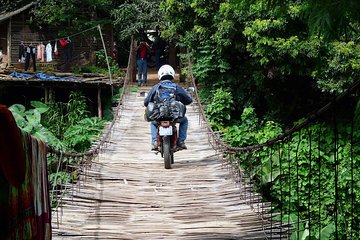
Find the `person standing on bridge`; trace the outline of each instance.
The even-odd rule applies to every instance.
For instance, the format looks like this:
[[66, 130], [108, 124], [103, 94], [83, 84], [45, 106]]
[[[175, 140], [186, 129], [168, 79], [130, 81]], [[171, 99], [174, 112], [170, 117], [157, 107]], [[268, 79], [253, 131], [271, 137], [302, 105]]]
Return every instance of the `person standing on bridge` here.
[[[175, 72], [173, 68], [169, 65], [162, 65], [158, 71], [158, 78], [160, 82], [152, 87], [144, 101], [144, 106], [147, 107], [150, 102], [154, 102], [156, 95], [157, 90], [162, 83], [169, 81], [171, 82], [175, 80]], [[180, 124], [179, 129], [178, 143], [176, 144], [183, 149], [187, 149], [185, 143], [186, 137], [187, 139], [188, 120], [186, 116], [176, 119], [176, 122]], [[192, 97], [179, 85], [175, 84], [176, 85], [175, 96], [175, 100], [179, 101], [185, 105], [189, 105], [192, 101]], [[150, 124], [152, 150], [158, 149], [157, 136], [157, 123], [153, 121]]]
[[147, 86], [147, 56], [150, 49], [150, 47], [148, 43], [144, 41], [142, 42], [140, 42], [140, 43], [136, 49], [137, 53], [136, 56], [138, 71], [138, 86], [143, 85]]

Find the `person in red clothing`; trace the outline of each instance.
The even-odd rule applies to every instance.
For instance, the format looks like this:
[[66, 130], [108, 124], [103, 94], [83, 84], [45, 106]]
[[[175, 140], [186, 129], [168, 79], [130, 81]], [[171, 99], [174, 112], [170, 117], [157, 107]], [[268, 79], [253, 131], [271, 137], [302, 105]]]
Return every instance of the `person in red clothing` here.
[[143, 85], [147, 86], [147, 56], [150, 49], [150, 47], [148, 43], [144, 42], [140, 42], [140, 43], [136, 49], [137, 53], [136, 55], [138, 70], [138, 78], [137, 83], [138, 81], [138, 86]]

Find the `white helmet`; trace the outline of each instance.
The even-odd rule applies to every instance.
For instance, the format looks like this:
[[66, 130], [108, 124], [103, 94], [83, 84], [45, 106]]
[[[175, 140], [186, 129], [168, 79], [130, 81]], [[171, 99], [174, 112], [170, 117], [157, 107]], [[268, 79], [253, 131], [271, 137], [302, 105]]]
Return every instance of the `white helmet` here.
[[172, 78], [173, 79], [168, 79], [166, 80], [171, 80], [175, 79], [175, 72], [173, 68], [169, 65], [163, 65], [163, 67], [162, 65], [158, 71], [158, 78], [159, 80], [163, 80], [165, 79], [161, 79], [166, 76], [171, 76]]

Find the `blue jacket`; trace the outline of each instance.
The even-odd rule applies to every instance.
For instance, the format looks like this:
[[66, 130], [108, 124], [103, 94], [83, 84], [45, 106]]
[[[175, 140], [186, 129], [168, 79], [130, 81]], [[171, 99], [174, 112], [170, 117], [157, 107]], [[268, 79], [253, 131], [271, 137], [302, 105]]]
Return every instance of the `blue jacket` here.
[[[192, 103], [192, 98], [181, 86], [177, 85], [176, 84], [175, 99], [176, 100], [181, 102], [185, 105]], [[154, 101], [154, 97], [158, 88], [160, 84], [160, 82], [152, 87], [144, 101], [144, 106], [146, 107], [149, 103]], [[170, 81], [168, 80], [163, 80], [166, 81]]]

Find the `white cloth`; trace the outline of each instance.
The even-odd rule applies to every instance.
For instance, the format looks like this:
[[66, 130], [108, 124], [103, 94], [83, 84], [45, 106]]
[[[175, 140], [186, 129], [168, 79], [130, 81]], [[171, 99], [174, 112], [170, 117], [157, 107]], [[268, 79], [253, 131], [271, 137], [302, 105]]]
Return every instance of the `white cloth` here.
[[58, 55], [57, 42], [57, 40], [56, 40], [54, 48], [54, 51], [55, 55]]
[[46, 46], [46, 62], [51, 62], [52, 60], [52, 47], [50, 43], [49, 42]]

